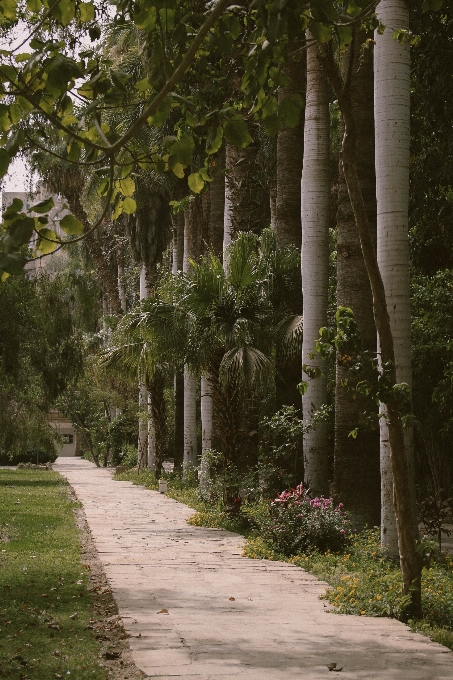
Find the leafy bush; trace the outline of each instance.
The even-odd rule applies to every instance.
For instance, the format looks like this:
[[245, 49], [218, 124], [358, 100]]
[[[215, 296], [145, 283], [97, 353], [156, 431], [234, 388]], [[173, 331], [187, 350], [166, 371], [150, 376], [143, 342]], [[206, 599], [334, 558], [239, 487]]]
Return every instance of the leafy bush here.
[[316, 549], [322, 551], [330, 550], [339, 551], [343, 549], [347, 542], [350, 531], [350, 521], [341, 503], [336, 508], [331, 498], [318, 497], [310, 499], [309, 492], [301, 483], [294, 489], [278, 494], [276, 499], [269, 504], [269, 516], [266, 523], [262, 528], [262, 536], [275, 547], [277, 551], [287, 556]]
[[274, 496], [281, 488], [295, 484], [302, 475], [302, 463], [301, 446], [302, 438], [305, 428], [303, 422], [294, 406], [285, 406], [272, 416], [263, 418], [259, 425], [260, 439], [258, 470], [259, 483], [261, 494], [267, 498]]

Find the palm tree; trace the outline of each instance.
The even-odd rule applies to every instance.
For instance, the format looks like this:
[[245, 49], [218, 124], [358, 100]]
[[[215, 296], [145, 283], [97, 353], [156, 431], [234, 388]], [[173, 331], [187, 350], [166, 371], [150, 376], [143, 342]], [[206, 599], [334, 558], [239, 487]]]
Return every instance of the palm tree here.
[[[327, 378], [322, 374], [324, 367], [319, 355], [312, 360], [310, 356], [319, 337], [319, 329], [327, 325], [328, 269], [329, 257], [330, 195], [330, 121], [327, 83], [316, 47], [307, 51], [307, 79], [304, 146], [304, 164], [302, 177], [302, 280], [304, 330], [302, 353], [302, 365], [308, 364], [320, 374], [315, 378], [308, 377], [308, 387], [303, 397], [303, 419], [309, 424], [313, 413], [327, 402]], [[308, 431], [304, 438], [304, 451], [305, 479], [316, 494], [327, 493], [328, 476], [327, 425], [322, 422]]]
[[[408, 43], [392, 39], [393, 31], [409, 28], [409, 8], [406, 0], [380, 0], [377, 10], [379, 19], [387, 27], [381, 36], [376, 30], [374, 63], [375, 91], [374, 101], [375, 109], [377, 223], [377, 256], [385, 291], [394, 343], [397, 382], [412, 385], [411, 366], [411, 324], [409, 267], [408, 222], [410, 143], [410, 51]], [[398, 555], [397, 531], [393, 501], [393, 489], [388, 430], [386, 420], [381, 418], [381, 453], [382, 507], [381, 530], [382, 542], [393, 554]], [[406, 427], [405, 436], [408, 470], [412, 481], [409, 485], [414, 488], [414, 472], [412, 430]], [[415, 509], [415, 498], [411, 499]]]
[[[351, 376], [340, 355], [337, 357], [336, 374], [334, 474], [333, 479], [334, 494], [354, 516], [356, 525], [376, 526], [380, 523], [379, 435], [377, 421], [373, 430], [365, 429], [360, 422], [360, 414], [366, 410], [376, 410], [371, 400], [343, 388], [346, 380], [351, 387]], [[337, 305], [352, 309], [361, 334], [363, 349], [374, 356], [376, 352], [376, 328], [373, 315], [373, 299], [342, 167], [340, 161], [337, 201]], [[373, 233], [373, 242], [376, 237], [376, 192], [374, 156], [373, 64], [371, 51], [367, 50], [361, 55], [361, 48], [368, 36], [364, 31], [354, 31], [352, 44], [346, 49], [342, 57], [343, 81], [349, 80], [349, 94], [357, 121], [357, 158], [360, 180], [370, 226]], [[348, 435], [360, 424], [357, 437], [353, 439]]]

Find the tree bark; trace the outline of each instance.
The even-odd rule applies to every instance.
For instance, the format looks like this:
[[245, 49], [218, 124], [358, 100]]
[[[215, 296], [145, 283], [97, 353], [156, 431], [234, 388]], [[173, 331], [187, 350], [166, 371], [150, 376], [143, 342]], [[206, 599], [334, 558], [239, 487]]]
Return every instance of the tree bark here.
[[[190, 466], [197, 466], [197, 427], [196, 418], [197, 396], [197, 381], [195, 376], [188, 366], [184, 366], [184, 453], [183, 464], [184, 470]], [[183, 273], [189, 273], [191, 269], [191, 260], [197, 261], [201, 254], [202, 238], [203, 215], [201, 198], [198, 196], [191, 200], [185, 211]]]
[[[304, 152], [304, 115], [302, 114], [298, 125], [294, 128], [282, 127], [278, 133], [277, 144], [277, 169], [276, 221], [275, 226], [277, 241], [277, 247], [282, 248], [293, 243], [300, 249], [302, 238], [301, 209], [301, 183]], [[288, 62], [282, 68], [283, 73], [291, 79], [290, 84], [280, 89], [278, 95], [279, 104], [296, 94], [304, 98], [305, 90], [305, 79], [306, 67], [305, 58], [301, 61], [293, 61], [290, 53]]]
[[[381, 0], [377, 9], [379, 18], [386, 27], [383, 35], [375, 34], [375, 54], [374, 58], [375, 86], [376, 179], [377, 187], [377, 258], [385, 290], [394, 345], [396, 377], [398, 382], [406, 382], [412, 389], [411, 352], [411, 311], [409, 269], [408, 221], [410, 144], [410, 49], [408, 43], [402, 45], [391, 36], [396, 29], [409, 29], [409, 8], [406, 0]], [[390, 552], [397, 553], [395, 516], [392, 510], [394, 493], [391, 483], [390, 440], [386, 418], [381, 418], [382, 515], [382, 543], [389, 546]], [[415, 499], [413, 437], [412, 428], [405, 428], [405, 435], [408, 472], [412, 480], [410, 485], [415, 518]]]
[[[380, 523], [379, 429], [370, 430], [360, 426], [360, 415], [364, 410], [375, 410], [372, 400], [344, 389], [343, 385], [346, 380], [352, 388], [353, 379], [341, 356], [337, 356], [335, 407], [335, 439], [333, 489], [336, 502], [342, 501], [353, 516], [355, 526], [374, 526]], [[337, 305], [351, 308], [361, 333], [363, 349], [374, 355], [377, 349], [376, 330], [373, 314], [372, 294], [365, 265], [342, 167], [340, 162], [338, 187], [337, 236]], [[348, 82], [352, 107], [357, 124], [356, 160], [365, 206], [374, 244], [376, 240], [376, 189], [374, 159], [373, 61], [372, 55], [368, 50], [361, 59], [360, 48], [368, 36], [364, 31], [354, 33], [353, 42], [345, 51], [342, 61], [343, 81]], [[359, 425], [359, 431], [356, 439], [348, 434]]]
[[224, 217], [225, 197], [225, 146], [223, 146], [215, 158], [215, 166], [209, 169], [214, 181], [209, 184], [210, 202], [208, 237], [209, 245], [213, 253], [222, 260], [223, 250]]
[[[327, 324], [330, 208], [330, 120], [327, 81], [319, 59], [318, 50], [310, 49], [307, 56], [307, 79], [304, 144], [304, 164], [302, 176], [302, 283], [304, 329], [303, 336], [302, 363], [324, 370], [324, 362], [318, 355], [311, 359], [310, 355], [319, 336], [319, 329]], [[315, 494], [325, 494], [328, 490], [328, 468], [327, 423], [321, 422], [304, 436], [304, 454], [305, 480]], [[307, 423], [311, 421], [312, 413], [327, 402], [327, 379], [325, 374], [313, 379], [308, 378], [308, 388], [303, 397], [303, 416]]]
[[[373, 295], [373, 304], [375, 321], [380, 341], [381, 361], [391, 386], [397, 384], [396, 364], [391, 323], [387, 307], [386, 294], [377, 259], [359, 179], [356, 158], [356, 138], [357, 132], [354, 113], [348, 89], [344, 87], [330, 46], [323, 48], [324, 63], [339, 103], [345, 125], [345, 130], [342, 146], [342, 160], [344, 173], [360, 239], [362, 251]], [[400, 561], [404, 594], [410, 595], [410, 604], [406, 611], [406, 616], [421, 616], [421, 580], [422, 560], [417, 550], [418, 533], [406, 453], [404, 430], [399, 402], [394, 392], [390, 391], [386, 400], [387, 419], [394, 490], [394, 504], [397, 523]]]

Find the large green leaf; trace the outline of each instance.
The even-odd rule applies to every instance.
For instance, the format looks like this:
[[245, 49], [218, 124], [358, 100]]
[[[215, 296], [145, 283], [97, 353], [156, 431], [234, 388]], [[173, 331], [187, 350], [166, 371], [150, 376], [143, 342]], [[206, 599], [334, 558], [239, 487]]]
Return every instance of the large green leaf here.
[[47, 228], [39, 230], [39, 237], [38, 242], [36, 247], [42, 256], [54, 252], [59, 245], [60, 244], [57, 235], [55, 231]]
[[95, 18], [95, 9], [93, 4], [89, 2], [83, 2], [79, 4], [80, 20], [83, 24], [91, 21]]
[[62, 230], [66, 233], [70, 235], [79, 235], [83, 233], [84, 227], [82, 223], [72, 215], [68, 214], [60, 221], [60, 226]]
[[188, 179], [188, 183], [189, 187], [194, 193], [199, 194], [202, 190], [204, 188], [205, 182], [201, 174], [199, 172], [193, 173], [189, 175]]
[[245, 148], [251, 144], [253, 140], [250, 134], [245, 120], [241, 118], [237, 118], [226, 122], [224, 129], [224, 133], [225, 137], [230, 143], [239, 148]]
[[299, 94], [295, 94], [279, 103], [278, 114], [282, 124], [289, 128], [294, 128], [299, 124], [301, 113], [304, 107], [304, 100]]
[[20, 253], [12, 253], [8, 254], [4, 253], [0, 253], [0, 268], [9, 274], [21, 274], [26, 263], [27, 259]]
[[35, 212], [40, 214], [47, 213], [54, 207], [54, 202], [52, 197], [50, 197], [46, 199], [31, 207], [29, 211]]

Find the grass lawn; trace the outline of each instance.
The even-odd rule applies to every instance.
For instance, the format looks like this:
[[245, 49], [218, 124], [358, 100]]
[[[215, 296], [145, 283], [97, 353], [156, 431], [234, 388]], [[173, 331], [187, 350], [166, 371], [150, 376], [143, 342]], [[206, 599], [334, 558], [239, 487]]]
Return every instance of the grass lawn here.
[[88, 583], [87, 569], [81, 561], [80, 544], [73, 511], [74, 503], [68, 498], [66, 481], [55, 472], [43, 470], [0, 470], [0, 676], [12, 680], [53, 680], [58, 677], [73, 680], [105, 680], [108, 671], [100, 665], [98, 658], [100, 647], [88, 625], [93, 614], [92, 601], [87, 587]]
[[[193, 526], [220, 527], [243, 534], [248, 538], [243, 555], [253, 559], [267, 559], [292, 562], [330, 584], [324, 598], [332, 605], [332, 612], [372, 616], [386, 616], [399, 619], [403, 618], [404, 601], [399, 565], [387, 557], [380, 547], [378, 530], [365, 531], [352, 538], [347, 549], [341, 553], [320, 553], [300, 554], [289, 558], [280, 554], [260, 536], [258, 528], [267, 520], [267, 504], [263, 502], [243, 506], [243, 516], [238, 519], [232, 518], [218, 506], [207, 505], [198, 498], [196, 488], [186, 488], [179, 480], [170, 478], [167, 495], [193, 508], [197, 511], [188, 521]], [[411, 628], [426, 635], [435, 641], [453, 650], [453, 555], [436, 555], [423, 571], [422, 584], [422, 601], [424, 617], [421, 621], [409, 621]], [[131, 471], [120, 475], [117, 479], [128, 480], [152, 489], [158, 489], [152, 473]]]

